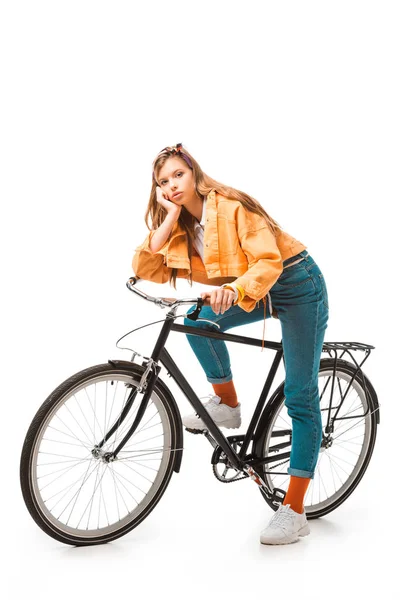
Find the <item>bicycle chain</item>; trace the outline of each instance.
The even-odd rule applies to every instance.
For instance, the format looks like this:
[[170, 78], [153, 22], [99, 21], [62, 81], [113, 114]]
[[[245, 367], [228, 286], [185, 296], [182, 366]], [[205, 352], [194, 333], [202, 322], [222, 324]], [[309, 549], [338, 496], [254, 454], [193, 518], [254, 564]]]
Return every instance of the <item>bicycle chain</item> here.
[[[290, 461], [287, 459], [275, 465], [275, 469], [276, 468], [280, 466], [288, 463]], [[272, 472], [271, 474], [273, 474]]]

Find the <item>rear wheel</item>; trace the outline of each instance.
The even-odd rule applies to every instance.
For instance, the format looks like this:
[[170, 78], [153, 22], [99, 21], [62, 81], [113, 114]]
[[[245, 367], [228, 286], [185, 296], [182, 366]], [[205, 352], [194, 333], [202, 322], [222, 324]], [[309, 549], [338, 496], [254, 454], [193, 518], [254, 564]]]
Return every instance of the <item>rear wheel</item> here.
[[[119, 453], [116, 460], [108, 462], [106, 453], [114, 450], [129, 430], [143, 396], [137, 389], [144, 368], [134, 364], [127, 367], [104, 364], [86, 369], [68, 379], [49, 396], [35, 416], [26, 436], [21, 456], [20, 471], [21, 487], [26, 505], [36, 523], [50, 536], [66, 544], [79, 545], [101, 544], [121, 537], [138, 525], [154, 508], [167, 487], [172, 474], [180, 424], [163, 391], [161, 382], [157, 381], [142, 419], [136, 431]], [[101, 448], [95, 448], [114, 424], [118, 425], [115, 432]], [[130, 396], [134, 400], [125, 419], [121, 421], [120, 415]]]
[[[323, 433], [323, 438], [314, 476], [309, 485], [304, 502], [307, 518], [315, 518], [328, 514], [345, 501], [358, 485], [366, 470], [373, 452], [377, 429], [377, 418], [371, 398], [375, 393], [369, 381], [365, 378], [367, 394], [364, 390], [364, 384], [359, 372], [350, 384], [356, 369], [352, 364], [338, 359], [333, 386], [332, 406], [331, 417], [336, 414], [336, 409], [345, 395], [344, 401], [339, 411], [331, 434], [325, 434], [332, 386], [334, 359], [321, 360], [319, 375], [319, 386]], [[289, 458], [279, 460], [278, 454], [291, 451], [291, 419], [284, 404], [285, 398], [283, 390], [273, 399], [268, 426], [258, 446], [258, 455], [264, 458], [276, 456], [276, 460], [263, 465], [258, 470], [271, 491], [277, 487], [287, 492], [290, 477], [286, 472], [289, 465]], [[277, 505], [273, 503], [263, 494], [264, 498], [273, 509], [277, 510]], [[276, 445], [282, 446], [277, 450]]]

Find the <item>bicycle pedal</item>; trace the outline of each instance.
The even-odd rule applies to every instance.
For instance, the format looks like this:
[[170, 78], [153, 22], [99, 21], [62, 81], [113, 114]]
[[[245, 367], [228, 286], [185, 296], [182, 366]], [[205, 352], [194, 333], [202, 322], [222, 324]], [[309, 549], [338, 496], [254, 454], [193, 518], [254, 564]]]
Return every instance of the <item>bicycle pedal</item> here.
[[208, 430], [204, 429], [194, 429], [185, 427], [185, 430], [189, 432], [189, 433], [196, 434], [204, 434], [208, 432]]
[[282, 503], [285, 498], [286, 494], [286, 491], [279, 488], [274, 488], [271, 496], [271, 500], [273, 503], [278, 505]]

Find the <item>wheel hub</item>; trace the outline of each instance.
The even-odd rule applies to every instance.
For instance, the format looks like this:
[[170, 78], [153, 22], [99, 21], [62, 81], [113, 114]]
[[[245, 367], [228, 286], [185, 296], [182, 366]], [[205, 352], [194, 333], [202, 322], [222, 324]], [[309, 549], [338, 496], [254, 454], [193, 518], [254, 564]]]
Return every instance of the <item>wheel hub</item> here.
[[94, 459], [100, 460], [105, 463], [109, 463], [114, 461], [116, 459], [115, 458], [112, 452], [107, 452], [103, 450], [103, 449], [96, 446], [95, 446], [92, 451], [92, 455]]
[[328, 436], [324, 436], [321, 443], [321, 451], [323, 451], [329, 448], [333, 445], [333, 439], [331, 435], [329, 434]]

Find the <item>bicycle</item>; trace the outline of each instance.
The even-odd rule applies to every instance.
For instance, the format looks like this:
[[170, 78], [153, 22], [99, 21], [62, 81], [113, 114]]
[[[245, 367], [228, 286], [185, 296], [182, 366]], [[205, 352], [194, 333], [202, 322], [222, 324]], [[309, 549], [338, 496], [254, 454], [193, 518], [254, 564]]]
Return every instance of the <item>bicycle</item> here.
[[[83, 370], [70, 377], [53, 391], [38, 410], [27, 432], [21, 454], [20, 471], [21, 488], [26, 505], [35, 522], [49, 535], [61, 542], [77, 546], [106, 543], [125, 535], [141, 523], [159, 502], [174, 472], [179, 473], [183, 451], [183, 428], [179, 409], [171, 392], [159, 376], [162, 364], [184, 394], [207, 428], [201, 432], [213, 447], [211, 462], [214, 474], [220, 482], [230, 483], [249, 478], [255, 481], [265, 501], [276, 511], [285, 496], [289, 475], [281, 468], [289, 463], [291, 443], [291, 423], [285, 410], [284, 381], [265, 403], [283, 354], [282, 344], [266, 340], [263, 345], [276, 353], [246, 433], [225, 437], [213, 420], [165, 347], [170, 330], [260, 347], [263, 340], [176, 324], [175, 319], [184, 316], [197, 321], [204, 302], [202, 298], [186, 299], [152, 297], [134, 287], [140, 278], [131, 276], [126, 285], [132, 292], [168, 311], [162, 327], [151, 356], [147, 357], [134, 350], [130, 360], [113, 360]], [[380, 417], [379, 404], [375, 390], [361, 368], [374, 346], [355, 342], [324, 342], [323, 349], [330, 357], [320, 359], [319, 382], [323, 435], [318, 463], [305, 498], [307, 519], [319, 518], [334, 510], [350, 496], [365, 473], [373, 452]], [[194, 312], [176, 315], [179, 306], [196, 303]], [[352, 355], [353, 351], [365, 352], [365, 358], [359, 365]], [[354, 363], [342, 358], [348, 352]], [[139, 357], [143, 358], [142, 364], [134, 361]], [[121, 340], [140, 327], [122, 336]]]

